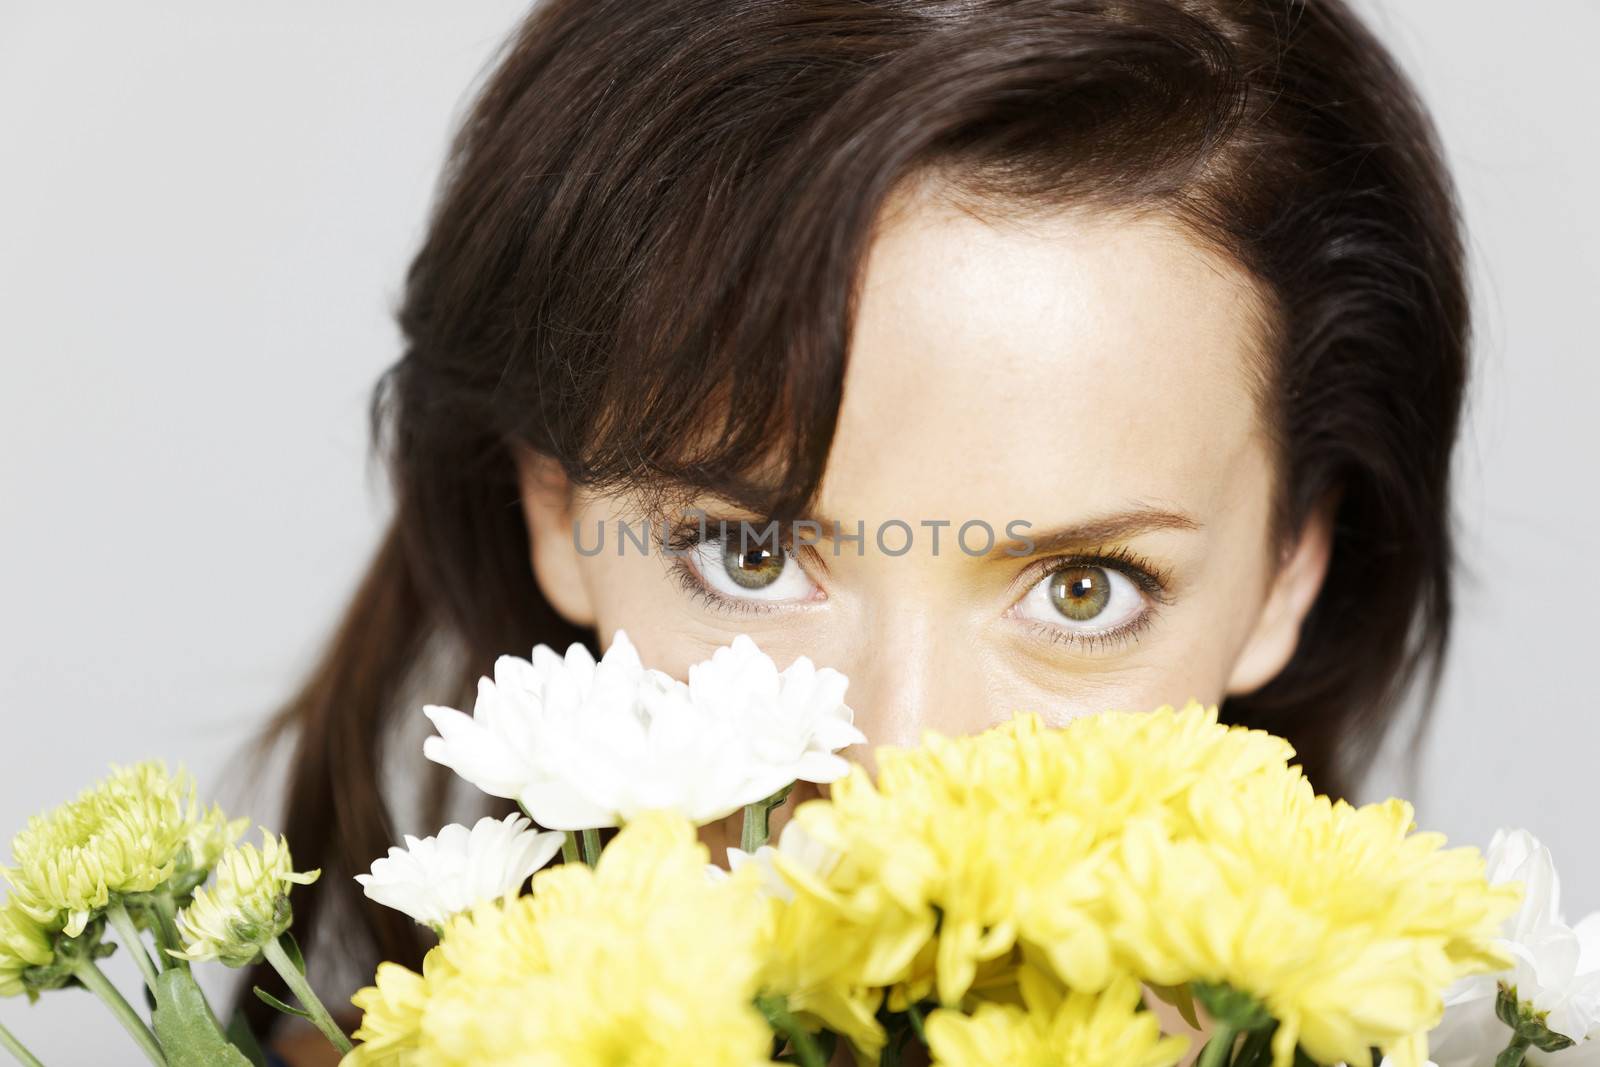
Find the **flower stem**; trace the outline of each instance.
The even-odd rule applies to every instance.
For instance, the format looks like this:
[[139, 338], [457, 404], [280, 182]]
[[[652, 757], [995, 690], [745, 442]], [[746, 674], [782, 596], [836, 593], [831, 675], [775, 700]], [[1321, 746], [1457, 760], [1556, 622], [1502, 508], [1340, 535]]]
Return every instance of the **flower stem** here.
[[1196, 1067], [1226, 1067], [1230, 1062], [1237, 1031], [1233, 1027], [1219, 1023], [1218, 1028], [1206, 1045]]
[[145, 948], [140, 932], [120, 899], [114, 899], [107, 907], [107, 917], [121, 939], [128, 954], [132, 956], [150, 990], [155, 992], [158, 975], [156, 967]]
[[148, 1026], [92, 960], [85, 956], [77, 961], [73, 969], [74, 976], [86, 987], [103, 1001], [153, 1064], [159, 1067], [166, 1067], [167, 1062], [158, 1042]]
[[925, 1047], [928, 1043], [924, 1025], [925, 1021], [922, 1012], [917, 1004], [912, 1003], [907, 1006], [907, 1017], [912, 1030], [918, 1039]]
[[789, 1011], [781, 998], [773, 997], [760, 997], [757, 1001], [758, 1006], [774, 1029], [788, 1039], [802, 1067], [826, 1067], [823, 1055], [812, 1035]]
[[36, 1057], [13, 1035], [4, 1026], [0, 1024], [0, 1048], [6, 1051], [25, 1067], [43, 1067], [42, 1062]]
[[263, 948], [265, 958], [283, 979], [302, 1007], [310, 1014], [312, 1022], [339, 1051], [346, 1054], [352, 1051], [353, 1045], [349, 1039], [333, 1020], [330, 1014], [311, 988], [305, 977], [285, 953], [276, 938], [267, 941]]
[[151, 894], [149, 901], [150, 907], [156, 917], [155, 936], [163, 971], [188, 966], [188, 960], [172, 955], [170, 951], [181, 951], [184, 947], [176, 923], [176, 905], [169, 893]]
[[598, 829], [584, 829], [582, 833], [582, 839], [584, 858], [590, 867], [597, 866], [602, 847]]
[[562, 850], [563, 863], [574, 863], [579, 862], [581, 858], [577, 839], [572, 831], [566, 831], [564, 835]]
[[768, 811], [764, 800], [744, 806], [740, 849], [747, 853], [753, 853], [765, 843], [768, 837]]
[[1522, 1037], [1514, 1037], [1510, 1044], [1497, 1057], [1494, 1062], [1495, 1067], [1520, 1067], [1524, 1063], [1528, 1050], [1532, 1047], [1530, 1041]]
[[792, 783], [768, 797], [744, 807], [741, 837], [741, 850], [747, 853], [753, 853], [768, 842], [770, 835], [770, 812], [786, 800], [792, 787]]

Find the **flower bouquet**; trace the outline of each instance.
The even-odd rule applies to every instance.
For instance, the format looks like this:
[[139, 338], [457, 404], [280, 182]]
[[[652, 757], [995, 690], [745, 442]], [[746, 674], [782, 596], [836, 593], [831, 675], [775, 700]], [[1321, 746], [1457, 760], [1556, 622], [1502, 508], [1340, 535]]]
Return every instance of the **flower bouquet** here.
[[[1400, 799], [1359, 807], [1317, 796], [1279, 737], [1220, 724], [1214, 707], [1097, 714], [1054, 729], [1030, 713], [976, 736], [879, 751], [876, 781], [838, 752], [865, 739], [852, 724], [844, 676], [801, 659], [782, 671], [744, 637], [690, 669], [687, 683], [646, 668], [622, 632], [598, 663], [581, 647], [499, 659], [470, 713], [431, 705], [425, 755], [525, 813], [407, 839], [358, 878], [370, 899], [405, 912], [439, 936], [419, 972], [388, 962], [353, 1000], [364, 1015], [351, 1043], [313, 992], [291, 933], [293, 888], [318, 876], [295, 871], [287, 843], [264, 830], [260, 847], [238, 841], [246, 825], [199, 803], [192, 780], [154, 763], [118, 770], [75, 800], [35, 819], [15, 838], [0, 919], [0, 997], [82, 986], [103, 999], [151, 1064], [264, 1064], [248, 1030], [219, 1022], [191, 972], [195, 965], [271, 963], [296, 1002], [259, 995], [318, 1026], [352, 1067], [387, 1065], [886, 1065], [1116, 1067], [1315, 1065], [1481, 1067], [1600, 1061], [1600, 916], [1566, 926], [1548, 853], [1527, 833], [1499, 834], [1485, 857], [1414, 829], [1412, 808]], [[119, 947], [138, 963], [151, 1011], [139, 1012], [97, 964]], [[743, 844], [714, 865], [695, 828], [743, 811]], [[828, 796], [799, 804], [773, 846], [768, 818], [798, 780], [829, 785]], [[39, 1064], [18, 1035], [0, 1026], [0, 1044], [23, 1064]]]

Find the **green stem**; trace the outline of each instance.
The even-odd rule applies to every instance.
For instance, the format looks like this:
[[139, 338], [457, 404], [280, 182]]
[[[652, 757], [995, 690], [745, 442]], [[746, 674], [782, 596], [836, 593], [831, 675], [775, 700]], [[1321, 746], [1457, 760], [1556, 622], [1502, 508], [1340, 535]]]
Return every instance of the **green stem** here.
[[153, 1064], [159, 1067], [166, 1067], [167, 1062], [158, 1042], [149, 1027], [91, 959], [86, 957], [79, 960], [73, 968], [74, 976], [87, 988], [103, 1001]]
[[918, 1004], [908, 1004], [907, 1015], [912, 1030], [918, 1039], [924, 1046], [928, 1045], [924, 1024], [924, 1018]]
[[602, 847], [598, 829], [586, 829], [581, 832], [584, 858], [590, 867], [597, 866]]
[[812, 1035], [787, 1009], [780, 997], [762, 997], [757, 1000], [758, 1006], [772, 1026], [789, 1041], [803, 1067], [827, 1067], [823, 1055]]
[[107, 917], [121, 939], [128, 954], [132, 956], [150, 990], [155, 993], [158, 974], [156, 967], [145, 948], [140, 932], [120, 899], [114, 899], [107, 907]]
[[743, 819], [741, 835], [741, 850], [747, 853], [753, 853], [768, 842], [770, 837], [770, 813], [786, 800], [792, 788], [792, 784], [762, 800], [745, 806], [743, 810]]
[[1520, 1067], [1525, 1062], [1526, 1054], [1532, 1046], [1528, 1039], [1521, 1037], [1514, 1037], [1510, 1044], [1496, 1058], [1494, 1062], [1495, 1067]]
[[352, 1051], [353, 1045], [349, 1039], [333, 1020], [330, 1014], [311, 988], [305, 977], [285, 953], [276, 938], [267, 941], [263, 948], [265, 958], [283, 979], [290, 990], [309, 1014], [313, 1023], [341, 1053], [347, 1054]]
[[1218, 1024], [1218, 1028], [1206, 1045], [1196, 1067], [1225, 1067], [1229, 1064], [1237, 1032], [1236, 1028], [1223, 1024]]
[[155, 893], [149, 899], [150, 907], [156, 918], [155, 936], [163, 971], [181, 967], [188, 968], [188, 961], [182, 957], [173, 956], [170, 951], [181, 951], [184, 946], [176, 924], [176, 906], [171, 896], [165, 893]]
[[562, 851], [563, 863], [574, 863], [579, 862], [581, 858], [577, 839], [571, 831], [566, 831], [564, 837]]
[[747, 853], [753, 853], [768, 840], [768, 809], [764, 800], [744, 806], [741, 836], [741, 850]]
[[43, 1067], [42, 1062], [36, 1057], [16, 1038], [4, 1026], [0, 1024], [0, 1046], [25, 1067]]

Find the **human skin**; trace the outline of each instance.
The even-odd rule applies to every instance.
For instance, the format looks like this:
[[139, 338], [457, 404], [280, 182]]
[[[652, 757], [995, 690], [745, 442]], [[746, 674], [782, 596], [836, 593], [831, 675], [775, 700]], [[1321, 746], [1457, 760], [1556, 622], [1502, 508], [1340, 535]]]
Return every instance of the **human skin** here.
[[[976, 732], [1030, 709], [1057, 723], [1110, 708], [1146, 709], [1194, 698], [1208, 704], [1261, 687], [1285, 666], [1326, 568], [1330, 527], [1326, 504], [1276, 552], [1268, 534], [1275, 459], [1257, 398], [1262, 359], [1257, 291], [1248, 275], [1164, 217], [1066, 211], [1049, 217], [982, 217], [957, 207], [934, 178], [903, 185], [885, 209], [866, 264], [838, 426], [815, 506], [817, 516], [868, 530], [864, 549], [831, 541], [745, 568], [746, 579], [773, 580], [756, 592], [733, 583], [720, 550], [671, 559], [655, 544], [618, 551], [617, 521], [639, 525], [642, 512], [632, 495], [572, 490], [552, 463], [526, 453], [519, 458], [532, 564], [541, 587], [559, 612], [609, 639], [624, 628], [647, 663], [677, 676], [742, 632], [783, 666], [801, 654], [849, 676], [847, 700], [870, 744], [844, 754], [872, 767], [872, 746], [915, 744], [925, 729], [952, 735]], [[1081, 600], [1074, 618], [1050, 601], [1048, 568], [1089, 555], [1130, 554], [1166, 583], [1157, 598], [1109, 566], [1069, 574], [1106, 590], [1105, 601]], [[1049, 532], [1128, 514], [1158, 519], [1155, 528], [1096, 534], [1043, 552]], [[968, 519], [984, 519], [997, 534], [996, 552], [980, 559], [955, 546], [956, 527]], [[913, 526], [911, 549], [901, 556], [879, 551], [872, 531], [891, 518]], [[1019, 518], [1042, 554], [1020, 559], [1004, 531]], [[707, 497], [693, 503], [715, 517], [755, 518]], [[738, 843], [735, 819], [706, 833], [710, 844]], [[608, 539], [599, 554], [579, 552], [573, 524], [591, 551], [601, 523]], [[949, 520], [935, 554], [926, 520]], [[1106, 632], [1142, 620], [1138, 632], [1120, 639]]]
[[[551, 462], [524, 453], [519, 459], [534, 571], [555, 608], [572, 621], [597, 627], [604, 641], [624, 628], [647, 663], [677, 676], [739, 633], [749, 633], [781, 666], [804, 654], [849, 676], [847, 700], [870, 744], [845, 753], [871, 768], [873, 746], [914, 744], [925, 730], [965, 735], [1031, 708], [1056, 723], [1110, 708], [1146, 709], [1194, 698], [1208, 704], [1261, 687], [1286, 665], [1328, 564], [1331, 497], [1282, 545], [1273, 545], [1268, 521], [1277, 464], [1261, 402], [1265, 353], [1259, 288], [1241, 268], [1199, 241], [1168, 216], [1083, 210], [1011, 215], [962, 209], [936, 177], [903, 184], [880, 218], [865, 268], [837, 431], [816, 500], [815, 516], [851, 531], [864, 519], [866, 546], [831, 541], [784, 556], [728, 558], [713, 549], [674, 562], [658, 549], [616, 551], [616, 523], [642, 517], [634, 497], [572, 489]], [[984, 519], [1005, 546], [1007, 523], [1020, 518], [1040, 549], [1048, 533], [1130, 514], [1154, 524], [1072, 538], [1035, 557], [972, 556], [952, 544], [958, 525]], [[1065, 615], [1051, 598], [1051, 566], [1128, 554], [1165, 585], [1154, 596], [1111, 566], [1063, 575], [1104, 590]], [[913, 526], [912, 548], [901, 556], [880, 551], [872, 531], [891, 518]], [[715, 856], [738, 841], [737, 818], [702, 831]], [[692, 505], [718, 518], [757, 518], [706, 497]], [[590, 548], [604, 523], [606, 550], [589, 556], [576, 549], [574, 523]], [[925, 520], [951, 520], [935, 553]], [[728, 578], [742, 567], [744, 578], [767, 582], [759, 594]], [[1143, 620], [1132, 635], [1110, 633]], [[776, 834], [792, 805], [773, 818]]]
[[[1259, 293], [1250, 277], [1167, 217], [1082, 210], [1029, 216], [962, 210], [936, 178], [907, 182], [884, 208], [865, 267], [837, 431], [816, 500], [817, 516], [868, 527], [865, 551], [828, 542], [756, 568], [785, 596], [761, 601], [722, 575], [722, 600], [685, 590], [683, 561], [615, 546], [615, 523], [642, 517], [633, 497], [572, 489], [554, 464], [528, 453], [519, 458], [532, 564], [545, 596], [572, 622], [595, 626], [605, 642], [625, 628], [646, 663], [676, 676], [742, 631], [783, 666], [801, 654], [849, 676], [847, 700], [870, 744], [844, 753], [871, 767], [873, 745], [913, 745], [925, 730], [971, 734], [1031, 708], [1056, 723], [1110, 708], [1148, 709], [1193, 698], [1209, 704], [1259, 688], [1286, 665], [1327, 566], [1331, 500], [1275, 551], [1268, 532], [1275, 459], [1259, 398], [1263, 352]], [[1004, 544], [1008, 522], [1025, 520], [1031, 538], [1129, 513], [1168, 516], [1163, 526], [1096, 534], [1031, 558], [970, 556], [952, 545], [956, 527], [968, 519], [986, 520]], [[1159, 600], [1113, 573], [1086, 576], [1109, 594], [1093, 618], [1068, 618], [1050, 601], [1047, 568], [1088, 555], [1130, 554], [1166, 582]], [[898, 557], [878, 551], [871, 531], [890, 518], [914, 527], [912, 548]], [[737, 818], [702, 831], [715, 856], [738, 841]], [[715, 580], [721, 552], [690, 557], [689, 584]], [[607, 526], [606, 551], [585, 556], [573, 541], [575, 521], [592, 547], [597, 522]], [[704, 498], [694, 504], [715, 517], [755, 518]], [[924, 520], [952, 520], [935, 555]], [[1117, 639], [1102, 632], [1141, 619], [1137, 634]], [[1187, 1032], [1172, 1013], [1162, 1010], [1172, 1030]], [[776, 834], [792, 805], [774, 814]]]

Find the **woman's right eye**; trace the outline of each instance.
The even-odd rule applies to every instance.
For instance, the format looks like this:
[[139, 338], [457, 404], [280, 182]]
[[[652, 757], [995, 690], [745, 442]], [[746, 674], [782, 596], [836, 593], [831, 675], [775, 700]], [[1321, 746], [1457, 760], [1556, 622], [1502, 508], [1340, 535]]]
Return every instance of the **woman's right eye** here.
[[819, 590], [791, 554], [759, 545], [741, 545], [735, 540], [706, 539], [693, 546], [686, 557], [705, 586], [715, 595], [732, 600], [761, 601], [802, 601], [814, 598]]

